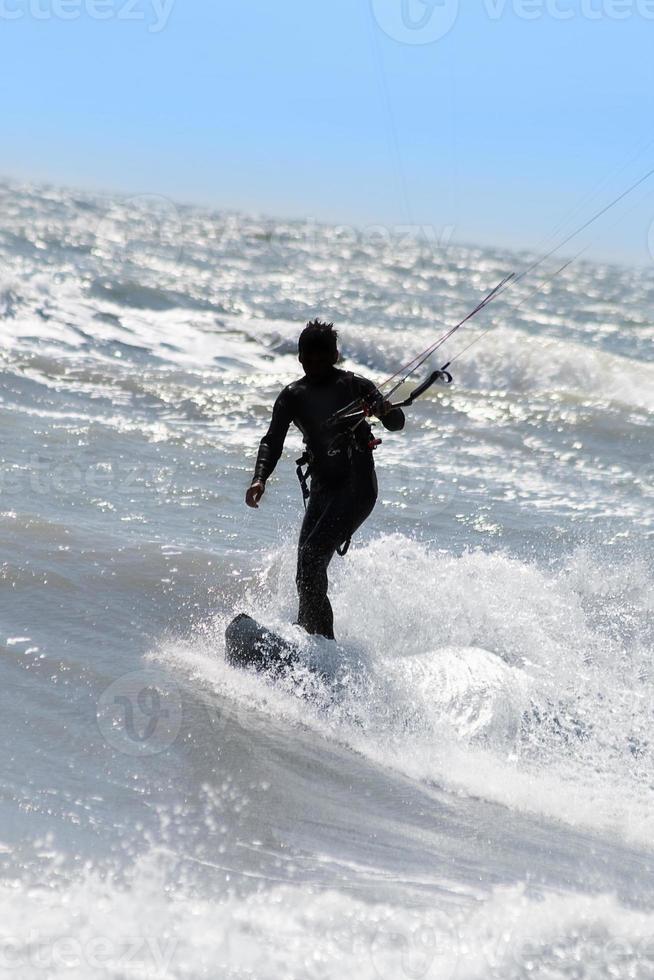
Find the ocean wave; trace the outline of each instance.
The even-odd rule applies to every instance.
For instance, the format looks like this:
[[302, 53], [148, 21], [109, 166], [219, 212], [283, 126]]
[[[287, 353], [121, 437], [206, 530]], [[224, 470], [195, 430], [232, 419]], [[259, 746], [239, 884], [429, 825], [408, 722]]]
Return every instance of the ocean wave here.
[[[343, 740], [367, 756], [419, 780], [434, 781], [517, 809], [596, 829], [616, 831], [649, 847], [652, 829], [650, 792], [645, 761], [650, 755], [650, 722], [643, 676], [649, 658], [642, 637], [632, 637], [629, 647], [606, 635], [604, 614], [588, 605], [588, 582], [599, 570], [587, 551], [580, 551], [568, 567], [552, 573], [501, 554], [472, 553], [456, 558], [443, 556], [399, 536], [385, 536], [353, 550], [348, 565], [333, 569], [333, 603], [339, 627], [339, 647], [333, 651], [352, 686], [332, 704], [332, 689], [311, 691], [318, 708], [307, 713], [293, 705], [293, 688], [272, 700], [265, 679], [246, 678], [214, 660], [221, 656], [223, 619], [218, 623], [215, 649], [204, 639], [191, 661], [232, 696], [277, 710], [316, 724], [323, 734]], [[249, 595], [245, 605], [260, 619], [283, 631], [293, 612], [292, 554], [282, 552], [260, 582], [268, 588]], [[638, 562], [618, 574], [632, 582], [627, 610], [625, 590], [614, 591], [614, 610], [643, 619], [650, 603], [651, 579]], [[161, 651], [183, 670], [190, 651], [182, 646]], [[573, 591], [577, 574], [585, 581], [580, 594]], [[373, 576], [374, 591], [365, 587]]]
[[230, 886], [230, 855], [217, 828], [217, 854], [205, 866], [224, 886], [218, 898], [179, 878], [179, 856], [165, 846], [149, 848], [123, 874], [91, 865], [70, 874], [50, 841], [39, 842], [48, 856], [46, 877], [24, 888], [13, 882], [0, 884], [0, 955], [4, 967], [29, 980], [43, 976], [89, 980], [108, 976], [197, 978], [201, 976], [318, 979], [352, 976], [366, 980], [393, 980], [405, 976], [439, 980], [524, 980], [535, 975], [546, 980], [578, 975], [581, 963], [585, 977], [617, 975], [646, 979], [654, 967], [652, 912], [634, 910], [611, 894], [578, 895], [572, 888], [556, 895], [538, 886], [498, 886], [487, 896], [463, 896], [435, 903], [419, 897], [407, 905], [381, 901], [336, 888], [320, 888], [308, 883], [255, 882], [246, 890]]
[[[527, 281], [461, 329], [433, 360], [437, 366], [480, 338], [453, 366], [454, 386], [433, 388], [409, 413], [404, 433], [386, 436], [379, 454], [380, 503], [347, 557], [329, 566], [339, 643], [309, 638], [291, 624], [296, 613], [294, 537], [302, 506], [292, 470], [300, 435], [293, 431], [260, 512], [247, 511], [242, 500], [276, 392], [299, 375], [297, 335], [305, 320], [318, 316], [337, 322], [346, 367], [381, 382], [468, 312], [504, 273], [534, 258], [491, 248], [443, 247], [428, 236], [398, 236], [182, 206], [148, 195], [130, 198], [0, 182], [2, 471], [3, 711], [8, 733], [2, 800], [0, 968], [21, 976], [154, 976], [425, 977], [511, 980], [602, 972], [650, 976], [652, 808], [652, 570], [651, 553], [652, 272], [584, 263], [570, 266], [532, 302]], [[300, 645], [306, 663], [282, 682], [234, 670], [224, 661], [224, 627], [244, 608]], [[130, 935], [144, 940], [128, 963]]]

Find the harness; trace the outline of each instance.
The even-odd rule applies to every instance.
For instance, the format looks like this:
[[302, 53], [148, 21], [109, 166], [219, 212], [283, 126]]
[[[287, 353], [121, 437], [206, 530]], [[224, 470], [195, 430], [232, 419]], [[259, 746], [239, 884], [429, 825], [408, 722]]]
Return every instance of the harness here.
[[[355, 433], [361, 423], [375, 415], [379, 406], [378, 402], [370, 404], [358, 398], [358, 407], [353, 413], [351, 404], [333, 414], [324, 424], [327, 429], [347, 420], [350, 424], [334, 436], [327, 450], [327, 456], [334, 456], [346, 451], [350, 461], [353, 453], [367, 450], [374, 452], [382, 443], [382, 439], [371, 436], [365, 447], [358, 445]], [[452, 376], [447, 370], [448, 364], [441, 369], [433, 372], [424, 382], [417, 386], [405, 400], [392, 405], [392, 409], [409, 406], [422, 395], [438, 380], [448, 384], [452, 383]], [[301, 489], [305, 511], [310, 495], [308, 480], [311, 475], [315, 460], [310, 448], [306, 448], [301, 457], [296, 460], [296, 472]], [[346, 556], [351, 543], [352, 531], [336, 549], [336, 553], [341, 557]], [[350, 467], [350, 481], [352, 476]]]
[[[351, 460], [353, 452], [374, 451], [383, 441], [371, 435], [366, 447], [362, 446], [357, 442], [355, 432], [359, 423], [354, 426], [349, 426], [335, 435], [328, 446], [327, 456], [337, 456], [344, 452], [347, 454], [349, 460]], [[306, 448], [301, 457], [296, 460], [296, 472], [301, 489], [305, 511], [310, 495], [308, 480], [312, 473], [315, 461], [314, 456], [310, 449]], [[343, 558], [348, 552], [351, 542], [352, 532], [350, 532], [342, 543], [336, 549], [336, 553]], [[335, 420], [333, 415], [325, 424], [326, 428], [333, 424]], [[373, 413], [371, 406], [364, 417], [370, 417]], [[352, 480], [351, 467], [349, 479]], [[351, 387], [350, 395], [354, 393]]]

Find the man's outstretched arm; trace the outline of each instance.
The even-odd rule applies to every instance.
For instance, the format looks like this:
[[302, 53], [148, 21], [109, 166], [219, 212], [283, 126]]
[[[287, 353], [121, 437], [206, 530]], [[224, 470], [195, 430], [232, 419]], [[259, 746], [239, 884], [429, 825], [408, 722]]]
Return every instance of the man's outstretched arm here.
[[282, 453], [285, 438], [292, 419], [288, 404], [288, 396], [283, 390], [274, 404], [271, 422], [268, 430], [260, 443], [253, 479], [251, 484], [246, 493], [246, 502], [248, 506], [256, 508], [265, 490], [266, 481], [273, 471]]

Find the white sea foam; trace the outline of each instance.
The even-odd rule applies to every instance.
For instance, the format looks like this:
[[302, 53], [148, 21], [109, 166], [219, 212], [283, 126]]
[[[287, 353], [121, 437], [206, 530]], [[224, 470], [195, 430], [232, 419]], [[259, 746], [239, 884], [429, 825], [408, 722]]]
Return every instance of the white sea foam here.
[[523, 887], [499, 888], [487, 899], [465, 910], [454, 905], [446, 913], [424, 902], [409, 908], [378, 902], [363, 901], [344, 892], [283, 884], [245, 896], [227, 896], [217, 901], [194, 893], [172, 895], [165, 885], [166, 856], [162, 853], [142, 857], [124, 883], [90, 869], [73, 881], [48, 888], [34, 887], [25, 892], [5, 885], [0, 887], [0, 960], [6, 974], [32, 980], [42, 977], [94, 980], [109, 975], [151, 980], [155, 978], [250, 977], [273, 980], [282, 976], [320, 980], [351, 976], [369, 980], [389, 980], [419, 976], [429, 980], [525, 980], [535, 974], [545, 980], [577, 975], [582, 963], [585, 976], [649, 977], [654, 966], [654, 916], [628, 909], [610, 895], [587, 896], [530, 893]]
[[[221, 621], [214, 636], [194, 652], [186, 647], [167, 648], [158, 655], [173, 659], [182, 671], [190, 666], [235, 701], [292, 721], [313, 724], [324, 737], [342, 739], [373, 760], [411, 776], [570, 824], [610, 832], [649, 847], [654, 829], [648, 774], [649, 682], [642, 677], [649, 655], [636, 636], [630, 648], [608, 638], [602, 614], [585, 603], [598, 589], [606, 604], [611, 596], [614, 615], [630, 616], [651, 606], [652, 578], [640, 562], [613, 569], [613, 585], [587, 551], [581, 549], [569, 565], [551, 573], [500, 554], [471, 553], [457, 558], [444, 556], [396, 535], [353, 549], [348, 564], [334, 570], [333, 597], [339, 630], [339, 645], [327, 644], [351, 686], [334, 688], [310, 688], [313, 704], [294, 697], [293, 685], [273, 693], [265, 682], [215, 662], [222, 657]], [[273, 560], [278, 567], [273, 594], [259, 591], [249, 599], [254, 614], [285, 632], [279, 620], [294, 603], [290, 553], [284, 552]], [[375, 589], [366, 587], [374, 575]]]

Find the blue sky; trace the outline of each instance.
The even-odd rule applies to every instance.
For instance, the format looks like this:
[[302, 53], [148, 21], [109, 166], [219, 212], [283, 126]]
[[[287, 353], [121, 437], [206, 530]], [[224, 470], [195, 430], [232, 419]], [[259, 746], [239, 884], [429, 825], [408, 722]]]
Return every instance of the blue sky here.
[[[455, 241], [534, 246], [602, 183], [599, 195], [578, 212], [580, 221], [654, 165], [654, 134], [652, 125], [654, 0], [383, 0], [105, 0], [0, 0], [0, 78], [4, 93], [2, 174], [93, 188], [166, 195], [177, 199], [279, 215], [358, 224], [424, 224]], [[654, 180], [594, 231], [590, 255], [654, 265], [647, 246], [654, 210]]]

